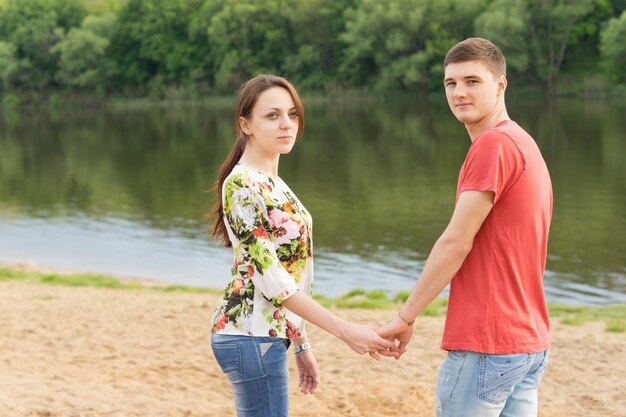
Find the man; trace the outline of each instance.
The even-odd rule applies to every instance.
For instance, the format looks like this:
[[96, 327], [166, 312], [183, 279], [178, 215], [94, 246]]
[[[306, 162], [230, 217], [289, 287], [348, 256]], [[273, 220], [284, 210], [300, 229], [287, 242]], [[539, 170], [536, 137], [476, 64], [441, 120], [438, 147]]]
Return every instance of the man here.
[[432, 249], [423, 271], [408, 299], [397, 316], [378, 332], [385, 337], [394, 337], [399, 340], [398, 351], [403, 354], [411, 337], [413, 321], [451, 280], [448, 309], [441, 348], [450, 352], [439, 369], [436, 393], [436, 413], [442, 417], [537, 416], [537, 389], [548, 359], [549, 346], [549, 322], [543, 286], [548, 234], [552, 211], [552, 187], [547, 167], [534, 140], [508, 116], [503, 95], [507, 87], [505, 58], [497, 47], [485, 39], [469, 38], [452, 47], [444, 59], [444, 83], [448, 104], [455, 117], [465, 125], [472, 142], [459, 176], [455, 209], [449, 224]]

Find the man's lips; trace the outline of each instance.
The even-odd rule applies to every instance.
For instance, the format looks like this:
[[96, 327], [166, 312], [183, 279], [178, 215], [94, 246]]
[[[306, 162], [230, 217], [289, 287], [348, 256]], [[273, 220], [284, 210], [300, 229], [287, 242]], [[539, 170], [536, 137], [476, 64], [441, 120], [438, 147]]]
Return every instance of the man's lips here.
[[466, 108], [472, 105], [472, 103], [458, 103], [460, 104], [456, 104], [455, 107], [463, 109], [464, 108]]

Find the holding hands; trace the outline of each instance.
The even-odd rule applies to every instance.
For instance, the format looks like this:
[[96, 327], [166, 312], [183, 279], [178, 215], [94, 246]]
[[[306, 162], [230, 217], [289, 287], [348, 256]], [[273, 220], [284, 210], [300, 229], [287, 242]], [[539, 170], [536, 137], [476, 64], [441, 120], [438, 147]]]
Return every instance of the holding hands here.
[[399, 314], [382, 327], [377, 330], [372, 326], [368, 325], [355, 324], [347, 322], [344, 323], [340, 337], [352, 350], [361, 355], [367, 353], [373, 358], [378, 361], [381, 355], [398, 359], [406, 352], [408, 344], [412, 336], [413, 332], [412, 322], [410, 323], [402, 318]]
[[394, 355], [389, 355], [388, 352], [381, 351], [379, 353], [385, 356], [393, 356], [397, 359], [406, 352], [406, 348], [413, 334], [413, 323], [410, 323], [401, 318], [399, 314], [377, 331], [380, 336], [389, 340], [396, 340], [399, 342], [397, 346], [394, 345]]
[[342, 328], [340, 339], [344, 341], [351, 349], [360, 355], [368, 353], [376, 360], [380, 360], [379, 353], [385, 356], [396, 356], [396, 346], [394, 342], [380, 336], [373, 326], [357, 324], [346, 322]]

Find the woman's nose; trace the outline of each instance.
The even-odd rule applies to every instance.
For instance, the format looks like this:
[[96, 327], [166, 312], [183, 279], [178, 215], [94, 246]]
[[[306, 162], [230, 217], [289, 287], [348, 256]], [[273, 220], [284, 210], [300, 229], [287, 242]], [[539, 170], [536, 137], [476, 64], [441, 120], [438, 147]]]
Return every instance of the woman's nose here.
[[283, 129], [287, 129], [293, 126], [293, 122], [289, 116], [290, 115], [286, 114], [280, 117], [280, 128]]

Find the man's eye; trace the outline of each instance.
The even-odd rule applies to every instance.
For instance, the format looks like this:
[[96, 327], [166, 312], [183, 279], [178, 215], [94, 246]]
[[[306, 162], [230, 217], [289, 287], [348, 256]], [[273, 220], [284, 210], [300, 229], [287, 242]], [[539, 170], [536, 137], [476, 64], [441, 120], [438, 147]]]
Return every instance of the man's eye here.
[[451, 87], [456, 85], [456, 83], [454, 82], [450, 82], [446, 84], [446, 87]]

